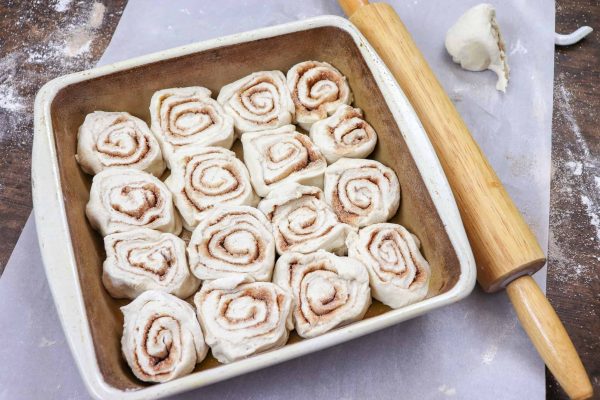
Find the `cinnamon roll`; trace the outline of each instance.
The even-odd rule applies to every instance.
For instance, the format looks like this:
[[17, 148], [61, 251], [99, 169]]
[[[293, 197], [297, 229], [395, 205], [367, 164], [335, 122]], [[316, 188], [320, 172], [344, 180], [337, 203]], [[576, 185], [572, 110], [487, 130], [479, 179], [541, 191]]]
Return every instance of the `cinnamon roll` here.
[[295, 108], [295, 122], [308, 131], [312, 124], [332, 114], [342, 105], [352, 103], [352, 94], [346, 78], [334, 67], [326, 62], [312, 61], [307, 61], [294, 65], [287, 73], [287, 84], [290, 91]]
[[260, 71], [249, 75], [223, 87], [216, 100], [222, 104], [226, 112], [234, 118], [236, 131], [240, 133], [245, 132], [272, 129], [291, 123], [294, 113], [294, 106], [283, 73], [279, 71]]
[[211, 91], [203, 87], [185, 87], [183, 88], [173, 88], [157, 91], [152, 97], [150, 106], [151, 128], [155, 135], [161, 143], [163, 154], [169, 166], [175, 154], [181, 149], [191, 144], [203, 146], [218, 146], [230, 149], [234, 140], [233, 119], [226, 113], [218, 102], [211, 98]]
[[220, 147], [204, 147], [193, 145], [184, 150], [181, 150], [171, 163], [171, 174], [164, 182], [173, 194], [175, 204], [183, 218], [183, 223], [186, 229], [193, 230], [203, 218], [203, 214], [216, 205], [249, 205], [256, 206], [259, 200], [253, 190], [247, 168], [241, 160], [237, 159], [234, 152]]
[[400, 186], [395, 172], [378, 161], [370, 160], [342, 158], [328, 167], [325, 173], [325, 186], [324, 190], [327, 203], [331, 206], [341, 221], [356, 227], [363, 227], [375, 223], [385, 222], [396, 214], [400, 203]]
[[291, 309], [292, 299], [290, 294], [271, 282], [253, 282], [252, 277], [241, 275], [233, 275], [229, 277], [206, 282], [194, 299], [197, 309], [198, 316], [206, 336], [206, 343], [210, 346], [213, 355], [220, 363], [229, 363], [257, 353], [281, 347], [288, 341], [289, 332], [293, 327], [291, 316]]
[[244, 134], [241, 139], [244, 153], [244, 160], [249, 170], [252, 185], [259, 196], [264, 197], [271, 191], [286, 183], [295, 182], [313, 186], [322, 187], [323, 183], [323, 175], [327, 165], [326, 160], [307, 135], [297, 132], [293, 125], [287, 125], [276, 129]]
[[112, 112], [96, 111], [87, 115], [78, 132], [77, 153], [75, 157], [84, 172], [93, 175], [107, 168], [133, 168], [145, 171], [159, 177], [165, 171], [165, 164], [158, 142], [144, 121], [125, 112]]
[[275, 259], [275, 248], [271, 225], [265, 216], [255, 208], [247, 206], [217, 206], [205, 215], [200, 223], [194, 231], [188, 246], [188, 251], [191, 269], [194, 275], [203, 280], [211, 280], [238, 274], [247, 275], [258, 281], [270, 281]]
[[342, 157], [351, 158], [366, 158], [374, 149], [377, 142], [377, 134], [370, 124], [363, 119], [363, 114], [360, 109], [345, 105], [341, 105], [332, 116], [313, 124], [310, 130], [310, 138], [321, 151], [329, 164], [333, 163]]
[[343, 325], [362, 319], [371, 303], [368, 273], [364, 265], [356, 259], [345, 257], [340, 257], [326, 251], [320, 250], [314, 253], [304, 254], [291, 252], [283, 254], [276, 263], [273, 282], [293, 294], [294, 302], [293, 316], [296, 330], [299, 335], [305, 338], [315, 337]]
[[344, 223], [340, 223], [336, 215], [325, 201], [323, 191], [316, 187], [304, 186], [293, 182], [280, 187], [278, 190], [270, 192], [259, 204], [258, 208], [269, 218], [273, 225], [276, 247], [279, 254], [290, 251], [304, 253], [309, 253], [321, 249], [341, 254], [346, 254], [345, 240], [347, 236], [354, 228]]
[[371, 289], [374, 298], [393, 308], [399, 308], [416, 302], [426, 297], [430, 278], [430, 267], [419, 250], [420, 244], [417, 238], [400, 225], [389, 223], [382, 223], [369, 226], [360, 230], [358, 234], [352, 232], [348, 237], [349, 256], [360, 260], [365, 264], [369, 272]]
[[185, 244], [183, 240], [173, 234], [160, 232], [148, 229], [138, 229], [130, 231], [112, 234], [104, 237], [104, 244], [107, 257], [103, 264], [103, 282], [106, 289], [113, 298], [127, 298], [134, 299], [143, 292], [149, 290], [157, 290], [172, 294], [181, 298], [189, 297], [198, 289], [200, 282], [190, 273], [187, 261]]
[[136, 377], [144, 382], [165, 382], [189, 374], [206, 356], [208, 350], [198, 321], [191, 305], [177, 297], [161, 291], [150, 290], [143, 293], [128, 305], [121, 307], [124, 317], [123, 335], [121, 340], [122, 352], [128, 364]]
[[95, 175], [92, 184], [89, 201], [86, 207], [86, 214], [91, 226], [105, 236], [112, 233], [127, 231], [139, 228], [147, 228], [177, 234], [181, 233], [181, 221], [173, 205], [171, 194], [165, 185], [157, 178], [147, 173], [133, 169], [115, 169], [109, 168]]

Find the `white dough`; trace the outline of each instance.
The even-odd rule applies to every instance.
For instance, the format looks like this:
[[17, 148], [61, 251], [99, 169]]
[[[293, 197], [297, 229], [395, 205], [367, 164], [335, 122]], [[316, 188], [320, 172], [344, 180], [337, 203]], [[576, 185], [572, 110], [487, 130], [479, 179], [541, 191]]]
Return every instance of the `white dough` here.
[[122, 352], [129, 366], [137, 378], [146, 382], [165, 382], [188, 374], [205, 358], [208, 351], [199, 323], [195, 315], [193, 307], [186, 302], [172, 295], [159, 291], [150, 290], [143, 293], [126, 306], [120, 308], [124, 316], [123, 336], [121, 340]]
[[358, 159], [342, 158], [326, 168], [325, 176], [324, 191], [327, 203], [331, 206], [341, 221], [356, 227], [363, 227], [375, 223], [385, 222], [396, 214], [400, 203], [400, 186], [396, 173], [390, 168], [377, 161], [368, 159]]
[[151, 128], [156, 138], [160, 141], [164, 157], [170, 167], [177, 152], [192, 144], [203, 146], [218, 146], [230, 149], [234, 140], [234, 129], [232, 116], [227, 115], [219, 103], [210, 97], [212, 93], [208, 88], [198, 87], [169, 88], [155, 92], [152, 97], [150, 106]]
[[296, 131], [295, 125], [286, 125], [276, 129], [245, 133], [241, 139], [243, 146], [244, 160], [249, 171], [252, 184], [257, 194], [262, 197], [266, 196], [269, 192], [287, 183], [295, 182], [318, 187], [323, 187], [323, 176], [327, 163], [321, 152], [313, 143], [308, 136]]
[[109, 235], [104, 238], [104, 244], [107, 257], [103, 264], [103, 284], [111, 296], [115, 298], [128, 298], [133, 299], [148, 290], [157, 290], [172, 294], [180, 298], [188, 297], [198, 290], [200, 283], [190, 272], [187, 261], [185, 242], [175, 235], [147, 229], [139, 229], [131, 231], [117, 233]]
[[374, 298], [393, 308], [399, 308], [416, 302], [422, 299], [427, 295], [430, 277], [430, 266], [419, 251], [419, 240], [401, 225], [389, 223], [381, 223], [362, 228], [357, 235], [354, 231], [348, 237], [347, 241], [349, 256], [362, 261], [368, 269], [372, 294]]
[[482, 71], [488, 69], [496, 73], [498, 77], [496, 89], [505, 92], [509, 77], [509, 68], [503, 39], [495, 17], [495, 8], [489, 4], [480, 4], [466, 11], [448, 31], [446, 36], [445, 45], [448, 52], [452, 57], [454, 62], [459, 63], [462, 68], [471, 71]]
[[271, 282], [253, 282], [252, 278], [240, 274], [229, 277], [206, 282], [194, 298], [194, 302], [197, 308], [198, 317], [206, 336], [206, 343], [210, 346], [213, 355], [220, 363], [229, 363], [264, 351], [281, 347], [288, 341], [289, 332], [293, 327], [291, 314], [292, 298], [289, 293]]
[[310, 137], [315, 144], [322, 152], [328, 163], [333, 163], [342, 157], [351, 158], [366, 158], [374, 149], [377, 142], [377, 134], [370, 124], [363, 119], [363, 114], [360, 109], [345, 105], [341, 105], [333, 115], [323, 120], [315, 122], [310, 129]]
[[144, 121], [125, 112], [112, 112], [96, 111], [87, 115], [84, 122], [79, 128], [76, 159], [84, 172], [92, 175], [108, 168], [133, 168], [145, 171], [160, 178], [166, 167], [162, 154], [159, 143]]
[[234, 118], [236, 131], [240, 134], [246, 132], [277, 128], [291, 123], [294, 113], [294, 106], [288, 89], [286, 85], [285, 77], [281, 71], [259, 71], [251, 74], [225, 86], [220, 91], [217, 100], [228, 114]]
[[341, 223], [334, 212], [325, 201], [324, 193], [320, 188], [300, 185], [295, 182], [282, 186], [277, 190], [271, 192], [259, 203], [258, 208], [272, 221], [278, 254], [290, 251], [304, 253], [309, 253], [321, 249], [339, 254], [346, 254], [346, 236], [355, 229], [347, 224]]
[[181, 232], [181, 220], [174, 207], [171, 193], [162, 181], [150, 174], [134, 169], [117, 169], [109, 168], [95, 175], [92, 182], [89, 201], [86, 206], [86, 215], [91, 225], [104, 236], [113, 233], [145, 228], [176, 234]]
[[362, 319], [371, 303], [371, 295], [369, 285], [369, 276], [365, 266], [358, 260], [347, 257], [340, 257], [322, 250], [308, 254], [290, 252], [283, 254], [277, 261], [273, 278], [273, 282], [293, 294], [294, 300], [294, 308], [293, 312], [295, 328], [300, 336], [306, 338], [314, 337], [325, 333], [337, 327]]
[[346, 78], [341, 72], [329, 63], [316, 61], [306, 61], [294, 65], [287, 73], [287, 83], [295, 108], [295, 122], [306, 130], [310, 130], [312, 124], [333, 114], [340, 106], [350, 104], [353, 99], [352, 93]]
[[262, 212], [253, 207], [245, 206], [217, 206], [204, 215], [200, 223], [193, 232], [188, 248], [190, 267], [195, 276], [203, 280], [211, 280], [230, 276], [234, 274], [242, 274], [251, 276], [255, 281], [270, 281], [275, 261], [275, 247], [271, 224]]
[[182, 216], [184, 227], [188, 230], [192, 231], [202, 219], [204, 214], [216, 205], [247, 205], [256, 206], [259, 200], [252, 188], [247, 168], [235, 155], [232, 151], [219, 147], [207, 147], [196, 145], [189, 145], [186, 149], [180, 150], [171, 162], [171, 174], [164, 182], [173, 194], [174, 202]]

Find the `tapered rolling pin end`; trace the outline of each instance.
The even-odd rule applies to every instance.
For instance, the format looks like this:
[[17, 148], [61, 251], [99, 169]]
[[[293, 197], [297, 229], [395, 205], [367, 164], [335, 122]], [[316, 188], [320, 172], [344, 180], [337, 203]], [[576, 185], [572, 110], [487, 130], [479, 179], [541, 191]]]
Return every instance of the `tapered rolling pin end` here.
[[593, 389], [587, 374], [575, 348], [557, 314], [531, 276], [523, 276], [508, 284], [506, 290], [524, 330], [528, 335], [547, 366], [568, 396], [572, 399], [590, 399], [593, 394]]

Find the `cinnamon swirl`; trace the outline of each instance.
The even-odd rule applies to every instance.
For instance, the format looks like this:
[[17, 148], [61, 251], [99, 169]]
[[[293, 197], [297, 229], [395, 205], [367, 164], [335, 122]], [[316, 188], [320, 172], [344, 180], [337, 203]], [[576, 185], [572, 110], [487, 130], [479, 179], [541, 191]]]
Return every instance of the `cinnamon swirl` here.
[[206, 335], [206, 342], [210, 347], [215, 358], [222, 363], [227, 363], [242, 359], [254, 354], [283, 346], [287, 341], [290, 331], [293, 327], [291, 316], [291, 309], [292, 299], [290, 294], [271, 282], [253, 282], [251, 277], [240, 275], [234, 275], [227, 278], [223, 278], [205, 283], [194, 299], [197, 309], [198, 317]]
[[107, 168], [132, 168], [144, 171], [159, 177], [165, 170], [165, 166], [160, 147], [158, 142], [144, 121], [125, 112], [112, 112], [96, 111], [87, 115], [78, 132], [77, 153], [75, 157], [84, 172], [93, 175]]
[[323, 191], [316, 187], [305, 186], [293, 183], [281, 186], [278, 190], [270, 192], [259, 204], [258, 208], [267, 216], [272, 223], [276, 246], [279, 254], [289, 251], [304, 253], [309, 253], [321, 249], [341, 254], [346, 254], [345, 241], [348, 233], [355, 229], [351, 226], [340, 222], [335, 214], [325, 201]]
[[327, 203], [331, 206], [341, 221], [356, 227], [363, 227], [375, 223], [385, 222], [397, 212], [400, 202], [400, 186], [395, 172], [379, 162], [374, 160], [342, 158], [328, 167], [325, 173], [325, 186], [324, 190]]
[[293, 66], [287, 73], [287, 83], [295, 108], [295, 122], [308, 131], [312, 124], [334, 113], [342, 105], [352, 103], [352, 94], [346, 78], [334, 67], [326, 62], [312, 61], [305, 61]]
[[249, 205], [256, 206], [259, 200], [252, 188], [247, 168], [241, 160], [237, 159], [234, 152], [220, 147], [203, 147], [191, 144], [186, 150], [181, 150], [172, 161], [171, 168], [171, 174], [164, 182], [173, 194], [175, 204], [183, 218], [183, 223], [186, 229], [193, 230], [203, 218], [203, 214], [216, 205]]
[[217, 100], [234, 120], [236, 131], [239, 133], [277, 128], [291, 123], [294, 113], [294, 106], [283, 73], [279, 71], [260, 71], [249, 75], [223, 87], [218, 95]]
[[112, 233], [127, 231], [140, 228], [154, 229], [159, 231], [177, 234], [181, 233], [181, 221], [173, 205], [171, 194], [165, 185], [157, 178], [147, 173], [133, 169], [117, 169], [109, 168], [95, 175], [92, 184], [89, 201], [86, 207], [86, 214], [91, 226], [105, 236]]
[[151, 290], [143, 293], [128, 305], [121, 307], [124, 317], [123, 335], [121, 340], [122, 352], [128, 364], [136, 377], [144, 382], [165, 382], [188, 374], [193, 371], [195, 365], [204, 359], [208, 350], [199, 324], [192, 306], [184, 301], [172, 295], [159, 291]]
[[226, 113], [218, 102], [211, 98], [211, 91], [203, 87], [185, 87], [183, 88], [173, 88], [157, 91], [152, 97], [150, 106], [151, 128], [161, 144], [163, 155], [170, 167], [173, 158], [178, 151], [191, 144], [203, 146], [218, 146], [231, 149], [234, 139], [233, 119]]
[[323, 174], [327, 165], [326, 160], [307, 135], [297, 132], [293, 125], [287, 125], [276, 129], [257, 132], [252, 132], [244, 134], [241, 139], [244, 152], [244, 160], [249, 170], [252, 184], [257, 194], [262, 197], [266, 196], [269, 192], [286, 183], [295, 182], [313, 186], [322, 187], [323, 181]]
[[430, 278], [430, 267], [419, 250], [420, 244], [417, 238], [400, 225], [389, 223], [380, 223], [363, 228], [359, 232], [350, 234], [348, 238], [348, 247], [350, 256], [360, 260], [365, 264], [369, 272], [371, 289], [374, 298], [393, 308], [399, 308], [416, 302], [426, 297]]
[[187, 261], [185, 244], [183, 240], [173, 234], [160, 232], [148, 229], [138, 229], [130, 231], [112, 234], [104, 237], [104, 244], [107, 257], [103, 264], [103, 284], [111, 296], [115, 298], [127, 298], [134, 299], [143, 292], [149, 290], [157, 290], [172, 294], [181, 298], [189, 297], [198, 289], [200, 282], [190, 273]]
[[326, 251], [320, 250], [312, 254], [291, 253], [285, 253], [277, 261], [274, 274], [273, 282], [292, 293], [294, 298], [293, 316], [296, 330], [301, 337], [308, 338], [318, 336], [340, 326], [362, 319], [371, 303], [368, 273], [364, 265], [356, 259], [345, 257], [340, 257]]
[[188, 248], [190, 267], [195, 276], [203, 280], [211, 280], [238, 274], [247, 275], [258, 281], [270, 281], [275, 259], [275, 248], [271, 225], [265, 216], [255, 208], [247, 206], [217, 206], [205, 215], [193, 233]]
[[363, 114], [360, 109], [345, 105], [341, 105], [332, 116], [313, 124], [310, 130], [310, 137], [315, 144], [321, 151], [329, 164], [333, 163], [342, 157], [351, 158], [366, 158], [374, 149], [377, 142], [377, 134], [370, 124], [363, 119]]

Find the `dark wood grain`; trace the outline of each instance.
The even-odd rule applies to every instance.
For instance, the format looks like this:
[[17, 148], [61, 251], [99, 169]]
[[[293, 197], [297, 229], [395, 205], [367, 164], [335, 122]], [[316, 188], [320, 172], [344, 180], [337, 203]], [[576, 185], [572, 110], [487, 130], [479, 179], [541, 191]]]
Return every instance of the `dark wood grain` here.
[[0, 1], [0, 274], [2, 273], [32, 207], [30, 182], [31, 150], [33, 135], [33, 102], [38, 89], [49, 80], [65, 74], [94, 67], [110, 40], [127, 0], [79, 1], [64, 2], [66, 10], [62, 11], [58, 1]]
[[[555, 69], [550, 234], [547, 294], [577, 347], [594, 385], [596, 398], [600, 398], [600, 280], [600, 241], [597, 217], [600, 212], [600, 177], [600, 122], [597, 111], [600, 106], [600, 2], [596, 0], [557, 0], [556, 27], [559, 32], [569, 32], [582, 25], [590, 25], [598, 30], [580, 44], [566, 48], [556, 48]], [[0, 2], [0, 94], [0, 154], [0, 275], [31, 210], [30, 177], [30, 156], [32, 140], [32, 105], [35, 94], [42, 84], [58, 75], [93, 67], [109, 42], [127, 0], [103, 0], [105, 9], [101, 23], [97, 27], [89, 20], [94, 14], [94, 2], [71, 2], [64, 12], [57, 11], [55, 2], [46, 1], [28, 2], [15, 0]], [[548, 399], [567, 399], [552, 377], [547, 373]], [[89, 50], [84, 47], [85, 39], [91, 40]], [[10, 100], [7, 105], [2, 99]]]
[[[551, 208], [547, 293], [577, 348], [594, 386], [595, 398], [600, 398], [600, 229], [597, 219], [600, 213], [600, 120], [598, 112], [600, 104], [600, 4], [597, 0], [557, 0], [556, 26], [557, 32], [570, 32], [583, 25], [589, 25], [596, 29], [587, 39], [571, 47], [556, 47], [552, 153]], [[567, 399], [551, 375], [547, 373], [547, 399]]]

